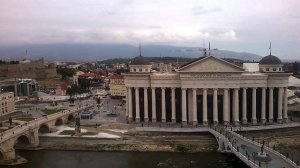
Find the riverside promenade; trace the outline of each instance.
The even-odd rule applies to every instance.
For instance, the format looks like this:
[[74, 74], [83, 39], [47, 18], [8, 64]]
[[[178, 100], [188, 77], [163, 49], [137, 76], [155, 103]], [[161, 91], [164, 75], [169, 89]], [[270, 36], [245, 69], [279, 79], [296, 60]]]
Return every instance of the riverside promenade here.
[[[234, 154], [250, 167], [253, 168], [298, 168], [300, 167], [297, 163], [297, 161], [293, 161], [289, 158], [278, 152], [260, 143], [256, 142], [241, 135], [235, 132], [238, 131], [263, 130], [273, 129], [286, 128], [300, 127], [300, 123], [287, 123], [289, 124], [267, 125], [261, 126], [239, 127], [228, 127], [226, 128], [222, 126], [200, 127], [187, 128], [175, 127], [167, 127], [159, 125], [159, 127], [136, 127], [136, 131], [157, 132], [209, 132], [214, 135], [217, 141], [219, 146], [218, 150], [221, 152], [229, 152]], [[260, 157], [262, 150], [264, 154], [264, 157]]]

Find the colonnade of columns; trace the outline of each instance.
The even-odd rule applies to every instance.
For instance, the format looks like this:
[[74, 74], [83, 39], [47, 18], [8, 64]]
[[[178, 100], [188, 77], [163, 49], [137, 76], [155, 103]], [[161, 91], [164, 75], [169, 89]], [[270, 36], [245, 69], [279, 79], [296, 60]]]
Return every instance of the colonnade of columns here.
[[[208, 91], [212, 91], [213, 100], [212, 105], [212, 123], [216, 124], [219, 123], [218, 96], [218, 92], [223, 93], [223, 113], [222, 111], [223, 124], [227, 125], [230, 122], [236, 125], [240, 123], [244, 124], [248, 124], [247, 112], [248, 114], [247, 107], [248, 103], [247, 96], [247, 88], [230, 88], [233, 90], [232, 99], [232, 107], [230, 104], [230, 92], [229, 88], [209, 88], [195, 89], [181, 88], [181, 109], [177, 109], [176, 110], [175, 97], [175, 88], [171, 88], [171, 120], [174, 124], [176, 121], [176, 111], [181, 110], [181, 121], [183, 124], [187, 124], [187, 91], [190, 90], [192, 91], [192, 101], [191, 111], [192, 119], [189, 123], [198, 124], [197, 101], [197, 90], [202, 91], [202, 125], [208, 125]], [[261, 104], [260, 123], [263, 124], [267, 122], [272, 123], [274, 119], [274, 98], [273, 100], [274, 92], [274, 88], [261, 88]], [[126, 115], [131, 122], [133, 119], [133, 108], [135, 108], [135, 122], [141, 122], [140, 107], [139, 87], [133, 88], [127, 88], [126, 105]], [[287, 113], [287, 88], [278, 88], [277, 105], [278, 112], [277, 117], [277, 123], [287, 122], [288, 118]], [[258, 124], [257, 111], [257, 88], [250, 88], [252, 91], [251, 112], [251, 124]], [[166, 88], [161, 88], [161, 122], [166, 123]], [[156, 88], [151, 88], [152, 111], [151, 110], [152, 115], [151, 122], [157, 122], [156, 109]], [[148, 90], [150, 88], [144, 87], [144, 115], [143, 122], [149, 122], [148, 101]], [[267, 89], [269, 94], [268, 111], [269, 116], [266, 116], [266, 93]], [[242, 107], [239, 107], [239, 90], [242, 89]], [[135, 107], [133, 107], [132, 91], [133, 89], [135, 92]], [[232, 111], [232, 121], [230, 115], [230, 111]], [[242, 116], [239, 116], [240, 108]]]

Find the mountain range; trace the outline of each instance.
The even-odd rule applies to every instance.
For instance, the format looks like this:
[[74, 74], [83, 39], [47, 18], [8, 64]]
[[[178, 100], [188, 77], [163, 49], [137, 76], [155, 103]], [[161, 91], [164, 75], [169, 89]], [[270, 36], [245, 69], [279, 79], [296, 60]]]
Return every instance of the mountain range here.
[[[48, 61], [72, 61], [78, 62], [99, 61], [112, 58], [132, 58], [139, 55], [139, 48], [140, 47], [126, 44], [37, 44], [33, 45], [11, 46], [0, 46], [0, 59], [11, 61], [14, 60], [31, 59], [35, 59], [43, 57]], [[152, 57], [178, 57], [195, 58], [200, 57], [204, 55], [204, 48], [194, 47], [182, 47], [178, 46], [158, 45], [143, 45], [141, 48], [141, 52], [143, 56]], [[216, 48], [210, 51], [211, 55], [221, 58], [231, 58], [252, 61], [259, 61], [263, 56], [245, 52], [238, 52], [225, 50], [221, 50]]]

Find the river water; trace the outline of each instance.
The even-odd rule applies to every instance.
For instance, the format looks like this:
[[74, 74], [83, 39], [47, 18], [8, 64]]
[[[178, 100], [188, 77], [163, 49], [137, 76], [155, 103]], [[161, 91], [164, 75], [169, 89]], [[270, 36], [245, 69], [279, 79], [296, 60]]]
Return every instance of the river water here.
[[225, 154], [214, 152], [190, 153], [180, 153], [158, 152], [101, 152], [79, 151], [66, 151], [44, 150], [38, 151], [17, 151], [19, 155], [24, 157], [30, 161], [26, 164], [13, 167], [20, 168], [244, 168], [248, 167], [232, 154]]

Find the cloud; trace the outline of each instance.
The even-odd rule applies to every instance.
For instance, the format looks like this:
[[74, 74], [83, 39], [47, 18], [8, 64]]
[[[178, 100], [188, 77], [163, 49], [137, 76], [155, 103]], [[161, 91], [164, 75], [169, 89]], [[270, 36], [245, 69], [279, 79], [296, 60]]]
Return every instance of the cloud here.
[[204, 7], [200, 6], [195, 6], [197, 7], [193, 7], [191, 10], [191, 13], [194, 15], [202, 15], [211, 13], [220, 12], [223, 10], [220, 8], [215, 8], [205, 9]]
[[229, 41], [233, 41], [237, 40], [236, 34], [234, 30], [231, 30], [227, 31], [223, 33], [219, 33], [217, 37], [218, 37], [219, 40]]
[[[1, 0], [0, 11], [0, 45], [12, 45], [26, 43], [97, 43], [104, 42], [117, 43], [136, 43], [145, 41], [155, 43], [164, 42], [171, 45], [180, 43], [184, 45], [199, 45], [203, 39], [214, 41], [219, 45], [223, 45], [227, 48], [245, 49], [249, 52], [258, 52], [265, 51], [258, 47], [266, 41], [278, 42], [278, 46], [289, 49], [286, 54], [293, 53], [294, 57], [299, 57], [299, 52], [298, 47], [290, 47], [286, 44], [298, 44], [300, 41], [300, 34], [298, 29], [300, 26], [300, 12], [297, 8], [300, 4], [299, 0], [278, 1], [270, 0], [232, 0], [228, 1], [212, 0], [190, 0], [186, 1], [178, 0], [167, 1], [155, 0], [142, 1], [132, 0], [112, 0], [108, 1], [90, 0], [73, 0], [71, 4], [69, 1], [63, 0], [38, 1], [34, 0]], [[254, 47], [250, 50], [249, 44]], [[270, 5], [270, 9], [265, 7]]]

